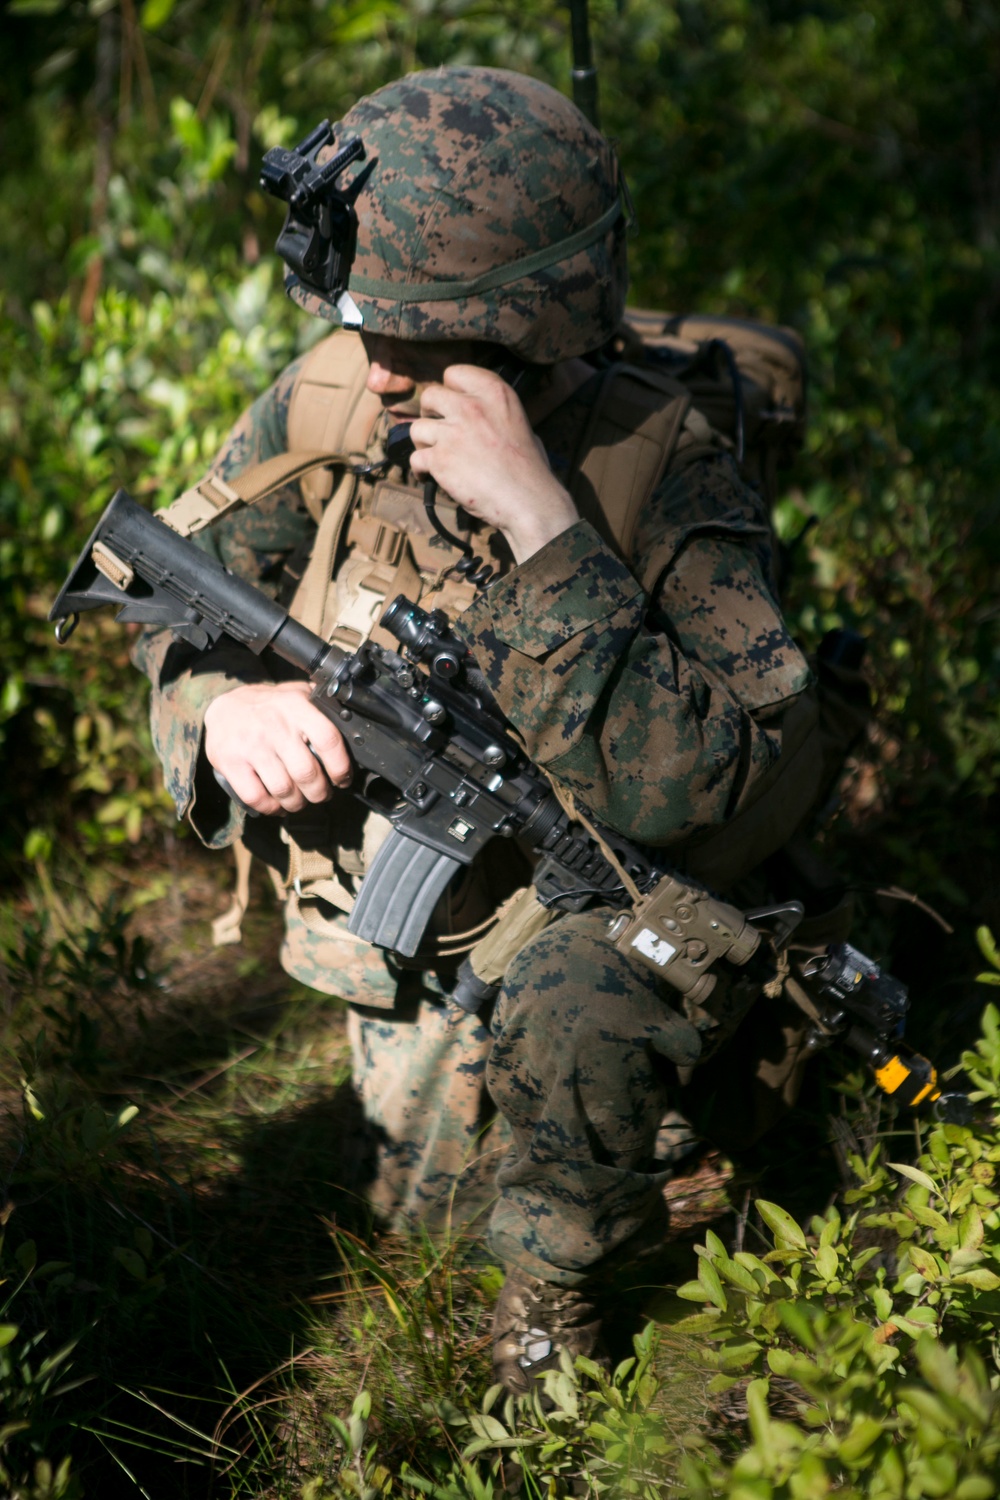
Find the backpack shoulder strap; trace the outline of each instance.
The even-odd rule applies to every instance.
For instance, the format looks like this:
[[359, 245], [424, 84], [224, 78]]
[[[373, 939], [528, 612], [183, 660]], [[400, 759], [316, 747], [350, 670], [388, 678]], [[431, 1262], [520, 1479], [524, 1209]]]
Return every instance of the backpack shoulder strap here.
[[591, 521], [606, 541], [627, 561], [640, 512], [662, 477], [674, 453], [691, 407], [691, 395], [679, 382], [654, 370], [616, 363], [604, 372], [590, 415], [573, 460], [568, 487], [584, 518]]
[[[288, 448], [293, 452], [319, 450], [344, 456], [363, 455], [368, 447], [375, 424], [383, 410], [380, 398], [366, 389], [369, 363], [359, 334], [340, 328], [315, 346], [303, 362], [292, 388], [287, 419]], [[301, 488], [307, 505], [316, 519], [334, 490], [333, 474], [314, 470], [303, 477]]]
[[304, 500], [316, 524], [320, 522], [325, 501], [333, 494], [333, 467], [354, 453], [364, 453], [382, 408], [380, 399], [366, 390], [368, 363], [359, 336], [339, 329], [307, 354], [292, 386], [287, 419], [288, 451], [252, 465], [228, 482], [211, 472], [159, 514], [161, 519], [184, 535], [194, 534], [238, 508], [255, 504], [289, 483], [300, 481]]

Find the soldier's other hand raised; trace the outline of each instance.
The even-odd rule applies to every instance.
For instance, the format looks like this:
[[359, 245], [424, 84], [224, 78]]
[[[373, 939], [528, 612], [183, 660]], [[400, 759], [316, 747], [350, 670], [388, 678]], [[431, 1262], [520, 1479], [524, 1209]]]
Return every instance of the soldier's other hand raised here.
[[533, 432], [517, 393], [496, 373], [470, 364], [453, 364], [445, 370], [441, 383], [425, 386], [420, 397], [421, 416], [411, 424], [410, 435], [416, 447], [410, 466], [415, 475], [429, 475], [470, 514], [498, 528], [507, 538], [517, 563], [525, 560], [579, 518], [572, 498], [552, 473], [544, 449]]
[[352, 769], [342, 736], [333, 724], [309, 701], [310, 687], [308, 683], [291, 682], [278, 684], [246, 684], [225, 693], [211, 702], [205, 717], [205, 753], [212, 766], [223, 775], [242, 802], [257, 812], [266, 815], [299, 811], [308, 803], [324, 802], [335, 788], [348, 785]]

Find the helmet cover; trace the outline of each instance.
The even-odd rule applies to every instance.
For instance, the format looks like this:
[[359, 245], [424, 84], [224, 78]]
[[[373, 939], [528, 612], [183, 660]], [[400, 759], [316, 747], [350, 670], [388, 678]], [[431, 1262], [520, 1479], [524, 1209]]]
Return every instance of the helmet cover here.
[[[627, 284], [625, 237], [616, 158], [610, 146], [570, 100], [548, 85], [519, 73], [485, 67], [453, 66], [409, 75], [360, 100], [334, 128], [334, 139], [317, 157], [322, 165], [352, 136], [360, 136], [366, 148], [365, 184], [357, 197], [357, 252], [347, 287], [368, 331], [414, 341], [471, 340], [494, 343], [528, 361], [543, 364], [589, 352], [611, 339], [621, 319]], [[285, 288], [298, 305], [333, 322], [341, 322], [335, 304], [288, 273]]]

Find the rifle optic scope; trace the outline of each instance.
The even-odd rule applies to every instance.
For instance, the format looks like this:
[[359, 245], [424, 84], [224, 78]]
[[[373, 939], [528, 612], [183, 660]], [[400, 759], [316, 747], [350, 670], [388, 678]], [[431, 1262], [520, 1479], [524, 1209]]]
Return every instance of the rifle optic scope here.
[[429, 613], [399, 594], [383, 615], [381, 623], [403, 646], [412, 657], [428, 666], [433, 674], [449, 680], [456, 676], [467, 655], [466, 646], [450, 631], [448, 617], [440, 609]]

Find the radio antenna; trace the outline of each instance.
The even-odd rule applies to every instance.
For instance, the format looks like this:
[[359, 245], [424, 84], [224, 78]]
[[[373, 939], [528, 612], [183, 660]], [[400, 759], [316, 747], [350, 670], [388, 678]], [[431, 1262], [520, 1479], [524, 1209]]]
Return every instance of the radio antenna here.
[[572, 90], [574, 102], [595, 128], [600, 129], [598, 104], [597, 71], [593, 61], [589, 27], [588, 0], [569, 0], [572, 50]]

